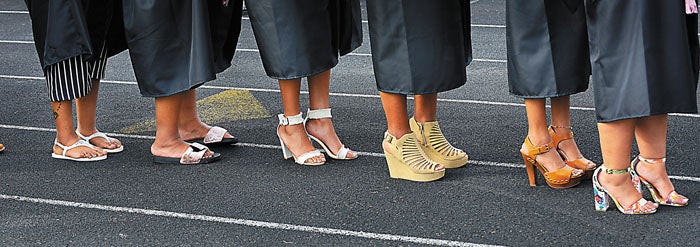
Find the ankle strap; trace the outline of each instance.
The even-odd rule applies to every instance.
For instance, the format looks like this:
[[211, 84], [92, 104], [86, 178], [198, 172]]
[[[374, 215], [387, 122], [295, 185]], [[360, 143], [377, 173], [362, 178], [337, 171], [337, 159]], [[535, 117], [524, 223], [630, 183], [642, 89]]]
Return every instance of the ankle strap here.
[[555, 128], [563, 128], [572, 130], [572, 126], [562, 126], [550, 125], [550, 127]]
[[637, 156], [638, 159], [645, 162], [645, 163], [654, 164], [665, 164], [666, 162], [666, 157], [660, 158], [656, 158], [650, 159], [639, 156]]
[[600, 166], [601, 170], [607, 174], [626, 174], [630, 172], [630, 168], [629, 167], [625, 169], [610, 169], [606, 167], [603, 165]]
[[326, 109], [320, 109], [314, 110], [308, 109], [307, 114], [307, 118], [310, 119], [319, 119], [332, 118], [331, 111], [330, 107]]
[[533, 156], [531, 157], [533, 157], [537, 155], [542, 154], [549, 152], [551, 148], [553, 143], [551, 142], [540, 146], [536, 146], [533, 144], [528, 136], [527, 138], [526, 136], [525, 144], [528, 151], [528, 154]]
[[278, 116], [279, 120], [279, 125], [295, 125], [302, 124], [304, 120], [302, 116], [302, 112], [297, 115], [287, 117], [283, 114], [279, 114]]

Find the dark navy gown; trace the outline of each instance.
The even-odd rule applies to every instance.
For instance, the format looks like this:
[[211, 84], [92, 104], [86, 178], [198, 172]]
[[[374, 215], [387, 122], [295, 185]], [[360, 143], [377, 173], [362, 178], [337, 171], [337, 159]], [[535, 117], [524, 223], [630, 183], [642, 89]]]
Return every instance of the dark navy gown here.
[[597, 116], [598, 122], [605, 122], [670, 113], [697, 113], [696, 86], [698, 79], [698, 20], [697, 14], [685, 15], [684, 0], [646, 0], [630, 1], [608, 0], [586, 0], [590, 41], [592, 69]]
[[584, 0], [507, 0], [506, 5], [506, 11], [508, 70], [509, 92], [515, 96], [525, 98], [544, 98], [566, 96], [586, 91], [588, 87], [590, 74], [589, 48]]
[[469, 0], [367, 0], [367, 5], [373, 65], [378, 89], [383, 92], [408, 95], [419, 94], [429, 94], [447, 91], [457, 88], [465, 84], [466, 80], [466, 67], [472, 60], [471, 48], [470, 11]]
[[242, 0], [223, 1], [219, 0], [183, 0], [175, 1], [153, 0], [123, 0], [124, 24], [129, 51], [141, 93], [144, 97], [164, 97], [187, 91], [216, 78], [216, 74], [230, 67], [240, 32], [242, 5]]
[[337, 66], [339, 56], [349, 53], [361, 45], [362, 40], [360, 0], [247, 0], [246, 5], [251, 21], [265, 71], [272, 78], [282, 80], [296, 79], [315, 75]]

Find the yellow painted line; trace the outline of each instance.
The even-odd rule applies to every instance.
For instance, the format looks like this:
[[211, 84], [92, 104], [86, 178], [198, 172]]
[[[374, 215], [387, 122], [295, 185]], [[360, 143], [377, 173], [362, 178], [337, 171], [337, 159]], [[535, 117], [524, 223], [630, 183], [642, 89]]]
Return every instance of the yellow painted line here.
[[[216, 125], [229, 122], [241, 120], [267, 118], [271, 117], [270, 113], [266, 109], [248, 90], [226, 90], [197, 101], [199, 115], [203, 122], [212, 125]], [[132, 134], [146, 132], [155, 131], [155, 120], [151, 119], [121, 129], [117, 132], [128, 134]]]

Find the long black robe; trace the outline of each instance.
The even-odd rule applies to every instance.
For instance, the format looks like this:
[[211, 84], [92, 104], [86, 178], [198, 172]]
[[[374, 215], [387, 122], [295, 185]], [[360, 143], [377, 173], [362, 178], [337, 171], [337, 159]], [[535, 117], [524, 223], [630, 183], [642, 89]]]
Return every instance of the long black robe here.
[[472, 61], [471, 44], [470, 15], [470, 3], [466, 0], [367, 0], [367, 4], [373, 62], [377, 86], [380, 91], [401, 94], [428, 94], [446, 91], [463, 86], [466, 81], [466, 66]]
[[697, 113], [696, 86], [698, 79], [698, 23], [697, 14], [689, 16], [685, 14], [684, 3], [680, 0], [643, 0], [635, 1], [601, 0], [594, 1], [586, 0], [590, 41], [592, 68], [597, 118], [599, 122], [608, 122], [625, 119], [636, 118], [668, 113]]
[[506, 15], [508, 59], [508, 73], [509, 91], [516, 96], [526, 98], [541, 98], [565, 96], [586, 91], [588, 87], [590, 74], [590, 65], [586, 19], [584, 0], [507, 0], [506, 5]]
[[349, 53], [361, 45], [362, 39], [360, 4], [358, 0], [247, 0], [246, 4], [264, 67], [268, 76], [277, 79], [295, 79], [314, 75], [332, 68], [338, 64], [338, 56]]
[[112, 56], [126, 49], [121, 18], [121, 2], [117, 0], [25, 0], [32, 22], [33, 35], [37, 53], [43, 69], [51, 65], [76, 56], [83, 56], [87, 60], [95, 60], [105, 44], [108, 48], [107, 56]]
[[134, 69], [141, 93], [144, 97], [162, 97], [172, 95], [196, 88], [206, 82], [216, 78], [216, 74], [230, 67], [240, 33], [242, 0], [231, 0], [225, 7], [220, 0], [186, 0], [174, 1], [152, 0], [123, 0], [124, 22], [127, 40]]

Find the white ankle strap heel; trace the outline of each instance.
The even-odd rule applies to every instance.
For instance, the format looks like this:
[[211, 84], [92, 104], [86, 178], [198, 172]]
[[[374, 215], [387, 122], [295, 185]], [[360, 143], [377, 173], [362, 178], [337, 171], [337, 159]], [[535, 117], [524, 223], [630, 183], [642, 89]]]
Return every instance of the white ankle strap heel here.
[[291, 151], [284, 142], [279, 134], [279, 130], [280, 126], [285, 126], [303, 124], [305, 120], [303, 119], [301, 112], [297, 115], [287, 117], [283, 114], [278, 115], [279, 122], [277, 132], [278, 137], [282, 148], [283, 154], [284, 159], [294, 158], [295, 163], [302, 165], [322, 165], [326, 163], [324, 162], [316, 163], [308, 162], [306, 161], [314, 157], [324, 156], [319, 150], [314, 150], [303, 154], [297, 157], [295, 157]]
[[[326, 154], [330, 157], [337, 160], [349, 160], [357, 158], [357, 156], [352, 157], [348, 157], [348, 153], [352, 151], [343, 145], [342, 145], [340, 149], [334, 153], [334, 152], [330, 151], [327, 145], [318, 138], [312, 135], [307, 133], [310, 139], [319, 144], [324, 150]], [[331, 109], [327, 108], [328, 109], [320, 109], [314, 110], [308, 109], [307, 113], [307, 117], [304, 121], [305, 128], [306, 130], [306, 123], [308, 120], [321, 119], [328, 119], [332, 118]]]

